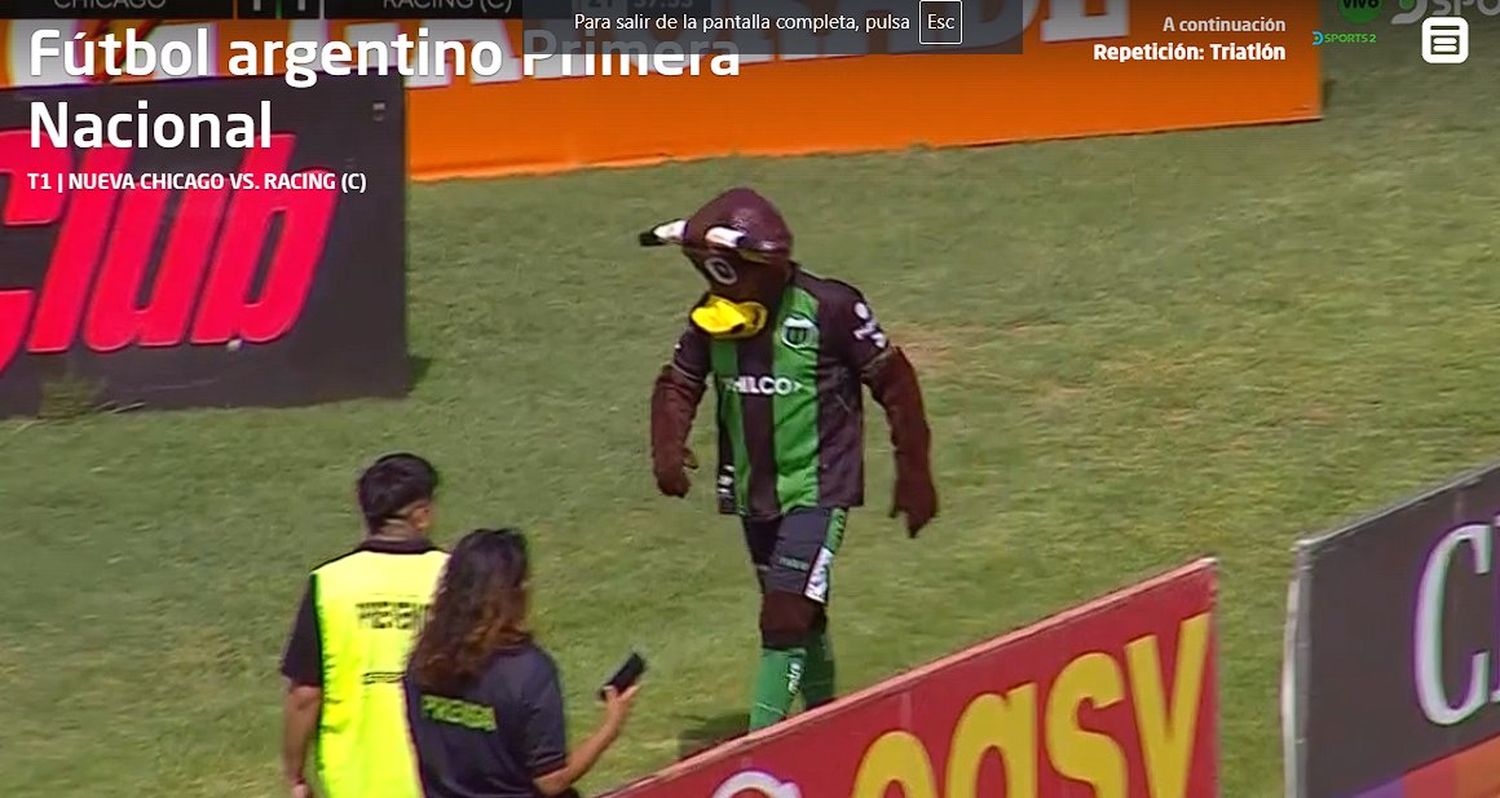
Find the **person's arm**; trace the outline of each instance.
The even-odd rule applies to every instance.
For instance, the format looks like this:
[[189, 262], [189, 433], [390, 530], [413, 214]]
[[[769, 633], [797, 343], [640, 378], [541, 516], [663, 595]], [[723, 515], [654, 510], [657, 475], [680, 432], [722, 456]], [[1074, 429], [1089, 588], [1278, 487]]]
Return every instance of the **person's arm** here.
[[617, 738], [629, 714], [631, 703], [640, 686], [635, 684], [620, 695], [612, 687], [606, 688], [605, 705], [605, 716], [597, 730], [565, 758], [566, 762], [560, 767], [533, 779], [538, 790], [547, 796], [557, 796], [569, 789], [588, 772]]
[[679, 340], [671, 362], [662, 368], [655, 382], [651, 400], [651, 448], [653, 471], [660, 491], [667, 496], [684, 497], [689, 492], [690, 482], [685, 469], [697, 466], [687, 448], [687, 441], [699, 403], [705, 391], [709, 365], [708, 342], [705, 334], [690, 326]]
[[294, 796], [307, 793], [307, 782], [304, 770], [312, 738], [317, 728], [322, 704], [322, 688], [313, 686], [290, 683], [285, 697], [282, 753], [283, 773]]
[[304, 771], [312, 739], [316, 731], [322, 706], [322, 661], [321, 638], [316, 609], [316, 577], [310, 580], [297, 613], [282, 662], [281, 671], [288, 681], [283, 710], [282, 771], [293, 796], [309, 795]]
[[878, 359], [863, 373], [863, 380], [870, 386], [873, 396], [886, 412], [896, 463], [896, 482], [890, 517], [905, 514], [909, 535], [914, 538], [938, 513], [938, 500], [930, 463], [931, 438], [920, 388], [914, 368], [900, 349], [894, 349], [887, 355]]
[[914, 538], [938, 513], [938, 501], [930, 464], [931, 436], [917, 374], [904, 352], [891, 344], [865, 299], [851, 288], [850, 300], [843, 318], [842, 331], [845, 357], [886, 413], [896, 464], [896, 478], [891, 517], [905, 513], [909, 535]]

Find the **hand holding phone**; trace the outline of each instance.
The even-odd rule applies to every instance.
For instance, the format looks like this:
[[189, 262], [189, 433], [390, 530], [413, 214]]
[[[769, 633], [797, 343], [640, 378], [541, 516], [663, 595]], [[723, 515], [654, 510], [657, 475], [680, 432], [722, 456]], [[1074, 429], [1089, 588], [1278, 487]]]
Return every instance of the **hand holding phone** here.
[[613, 688], [617, 694], [623, 694], [639, 680], [646, 668], [646, 663], [643, 657], [638, 653], [633, 652], [629, 657], [601, 688], [598, 695], [602, 701], [605, 697], [607, 688]]

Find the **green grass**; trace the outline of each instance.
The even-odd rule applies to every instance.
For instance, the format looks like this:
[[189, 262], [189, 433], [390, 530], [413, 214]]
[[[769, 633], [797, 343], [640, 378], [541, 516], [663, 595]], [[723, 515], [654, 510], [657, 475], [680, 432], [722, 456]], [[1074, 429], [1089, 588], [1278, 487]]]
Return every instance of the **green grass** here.
[[142, 413], [54, 423], [0, 422], [0, 780], [5, 796], [278, 796], [278, 658], [306, 569], [356, 541], [350, 480], [369, 456], [397, 447], [425, 451], [445, 470], [442, 541], [480, 524], [517, 523], [532, 531], [539, 554], [539, 623], [565, 671], [575, 734], [596, 721], [589, 691], [632, 645], [650, 653], [651, 682], [629, 731], [588, 784], [597, 790], [675, 759], [683, 737], [744, 708], [756, 644], [754, 590], [735, 526], [712, 515], [705, 477], [687, 503], [656, 498], [644, 455], [648, 386], [700, 284], [676, 254], [635, 248], [634, 233], [735, 183], [753, 183], [784, 205], [808, 265], [862, 285], [896, 339], [913, 349], [929, 393], [944, 516], [915, 544], [883, 516], [890, 474], [881, 418], [872, 418], [871, 509], [855, 514], [837, 576], [836, 631], [845, 689], [861, 686], [1205, 552], [1222, 557], [1221, 658], [1223, 795], [1238, 798], [1280, 795], [1277, 681], [1292, 540], [1440, 481], [1499, 452], [1500, 278], [1493, 249], [1500, 153], [1494, 142], [1500, 28], [1476, 23], [1472, 62], [1461, 68], [1422, 65], [1413, 28], [1398, 45], [1324, 48], [1335, 92], [1323, 123], [954, 151], [786, 160], [734, 160], [556, 177], [415, 187], [411, 204], [411, 348], [432, 366], [409, 400], [355, 402], [309, 409]]

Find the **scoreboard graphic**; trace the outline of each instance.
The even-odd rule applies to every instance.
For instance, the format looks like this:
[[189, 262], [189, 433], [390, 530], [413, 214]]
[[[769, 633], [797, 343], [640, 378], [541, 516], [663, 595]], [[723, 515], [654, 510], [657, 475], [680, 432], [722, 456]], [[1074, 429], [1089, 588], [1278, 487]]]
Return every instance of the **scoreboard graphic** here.
[[0, 7], [0, 19], [118, 19], [122, 18], [183, 19], [459, 19], [494, 19], [545, 18], [572, 13], [575, 0], [524, 0], [500, 0], [6, 0]]

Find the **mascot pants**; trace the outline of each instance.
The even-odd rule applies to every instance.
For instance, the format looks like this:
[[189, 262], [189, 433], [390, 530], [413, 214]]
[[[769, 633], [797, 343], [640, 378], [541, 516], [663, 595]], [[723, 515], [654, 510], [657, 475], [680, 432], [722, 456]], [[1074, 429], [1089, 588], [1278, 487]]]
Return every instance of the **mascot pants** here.
[[777, 519], [744, 519], [744, 534], [762, 594], [760, 625], [762, 652], [750, 718], [750, 729], [762, 728], [786, 717], [796, 696], [800, 694], [809, 709], [832, 700], [834, 693], [834, 658], [828, 638], [826, 607], [829, 599], [832, 566], [844, 534], [848, 511], [842, 508], [810, 508], [794, 510]]

